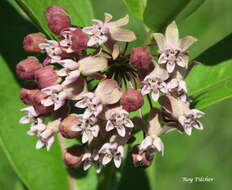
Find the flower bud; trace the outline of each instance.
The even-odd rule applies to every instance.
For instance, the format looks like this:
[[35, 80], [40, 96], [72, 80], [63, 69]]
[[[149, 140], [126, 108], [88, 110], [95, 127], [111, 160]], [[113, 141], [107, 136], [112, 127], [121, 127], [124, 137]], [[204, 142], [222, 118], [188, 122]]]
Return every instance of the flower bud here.
[[70, 115], [66, 117], [61, 123], [59, 127], [59, 130], [63, 137], [73, 139], [71, 138], [75, 138], [77, 137], [81, 134], [80, 131], [73, 131], [71, 128], [75, 125], [79, 123], [79, 119], [75, 116], [74, 115]]
[[67, 28], [71, 26], [71, 22], [67, 12], [63, 7], [54, 5], [54, 6], [49, 6], [45, 12], [45, 16], [48, 22], [48, 26], [50, 30], [56, 34], [60, 34], [61, 31], [65, 28]]
[[44, 88], [54, 85], [59, 83], [59, 79], [60, 79], [57, 74], [54, 70], [54, 67], [52, 66], [45, 66], [45, 67], [38, 69], [35, 73], [35, 78], [38, 83], [38, 84], [41, 89]]
[[30, 89], [22, 88], [20, 91], [20, 98], [23, 102], [24, 103], [30, 105], [32, 105], [32, 99], [35, 94], [36, 93], [40, 90], [36, 89]]
[[130, 59], [130, 63], [136, 67], [140, 69], [148, 69], [152, 63], [152, 57], [150, 53], [146, 47], [139, 47], [137, 48], [133, 48], [131, 54]]
[[45, 107], [45, 106], [41, 104], [41, 101], [46, 98], [47, 98], [48, 95], [40, 91], [39, 91], [35, 93], [32, 98], [32, 104], [34, 108], [38, 114], [42, 114], [45, 115], [49, 113], [53, 110], [53, 106]]
[[152, 163], [153, 157], [149, 157], [147, 153], [148, 152], [144, 152], [140, 153], [139, 150], [139, 148], [137, 144], [135, 147], [134, 145], [133, 151], [132, 149], [131, 156], [132, 162], [135, 167], [144, 168], [149, 167]]
[[67, 166], [71, 168], [75, 168], [79, 166], [81, 164], [82, 160], [83, 150], [82, 146], [78, 145], [75, 145], [71, 147], [67, 149], [67, 150], [64, 155], [64, 162]]
[[16, 68], [16, 72], [17, 76], [21, 78], [21, 79], [28, 80], [32, 80], [34, 77], [35, 71], [41, 68], [41, 65], [37, 59], [33, 57], [28, 57], [28, 58], [21, 61], [17, 64]]
[[129, 112], [135, 111], [139, 109], [144, 103], [143, 95], [142, 95], [140, 91], [133, 89], [129, 89], [125, 91], [122, 96], [120, 100], [120, 104], [122, 105], [123, 109], [124, 109]]
[[45, 36], [43, 34], [39, 33], [32, 33], [30, 34], [29, 34], [24, 38], [23, 45], [24, 50], [31, 53], [40, 53], [41, 51], [41, 50], [38, 45], [41, 43], [45, 42]]
[[83, 50], [87, 48], [88, 36], [79, 28], [76, 29], [76, 30], [72, 32], [72, 36], [71, 39], [72, 43], [72, 47], [73, 51], [77, 52], [78, 51]]

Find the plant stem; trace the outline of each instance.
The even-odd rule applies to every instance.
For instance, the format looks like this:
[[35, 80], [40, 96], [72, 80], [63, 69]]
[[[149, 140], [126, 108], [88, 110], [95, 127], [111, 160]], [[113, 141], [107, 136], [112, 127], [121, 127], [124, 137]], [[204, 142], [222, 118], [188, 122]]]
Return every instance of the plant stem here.
[[[74, 178], [68, 173], [68, 181], [70, 188], [70, 190], [77, 190], [76, 179]], [[58, 138], [62, 153], [63, 156], [66, 150], [66, 146], [64, 140], [64, 139], [61, 134], [58, 134]]]

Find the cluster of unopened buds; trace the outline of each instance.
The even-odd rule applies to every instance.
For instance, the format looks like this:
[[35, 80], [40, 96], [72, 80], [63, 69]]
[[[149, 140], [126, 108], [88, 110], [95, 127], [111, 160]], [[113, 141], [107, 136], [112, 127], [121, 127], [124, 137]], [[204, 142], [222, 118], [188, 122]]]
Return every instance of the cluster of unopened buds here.
[[[189, 69], [189, 63], [187, 49], [197, 40], [189, 35], [179, 40], [178, 30], [175, 22], [171, 23], [166, 29], [165, 35], [155, 32], [152, 37], [155, 42], [141, 47], [133, 48], [128, 55], [128, 43], [137, 39], [133, 31], [123, 28], [129, 21], [128, 16], [112, 22], [112, 16], [106, 13], [104, 21], [93, 19], [93, 26], [83, 27], [73, 26], [66, 10], [59, 6], [51, 6], [44, 12], [50, 30], [57, 35], [57, 40], [48, 40], [42, 33], [33, 33], [26, 36], [23, 42], [24, 50], [31, 53], [37, 57], [29, 57], [17, 64], [16, 73], [21, 79], [26, 80], [25, 87], [20, 90], [20, 99], [29, 106], [21, 110], [26, 115], [20, 119], [20, 123], [25, 124], [31, 123], [28, 135], [37, 136], [36, 150], [45, 147], [48, 151], [54, 142], [56, 134], [69, 139], [77, 139], [77, 144], [67, 149], [64, 155], [64, 163], [70, 167], [77, 167], [82, 165], [85, 171], [93, 164], [98, 172], [112, 160], [118, 169], [125, 154], [125, 148], [127, 144], [131, 144], [135, 139], [134, 135], [139, 131], [143, 131], [144, 139], [132, 148], [131, 155], [132, 161], [135, 167], [146, 167], [151, 165], [154, 156], [157, 152], [164, 153], [164, 146], [160, 136], [174, 129], [191, 136], [192, 128], [202, 130], [203, 126], [197, 119], [204, 115], [201, 111], [190, 108], [190, 100], [187, 96], [187, 88], [184, 79]], [[141, 112], [144, 105], [148, 109], [146, 113]], [[156, 48], [156, 52], [151, 53]], [[148, 117], [144, 114], [149, 113]]]

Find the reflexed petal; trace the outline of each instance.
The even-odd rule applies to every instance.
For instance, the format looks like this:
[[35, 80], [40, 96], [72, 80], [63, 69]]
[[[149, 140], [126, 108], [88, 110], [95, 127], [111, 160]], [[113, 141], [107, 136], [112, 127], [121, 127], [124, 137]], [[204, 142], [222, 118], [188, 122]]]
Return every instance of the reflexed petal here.
[[88, 106], [85, 99], [83, 99], [79, 101], [75, 104], [75, 107], [80, 108], [86, 108]]
[[85, 161], [83, 165], [83, 169], [84, 171], [88, 170], [91, 166], [91, 162], [87, 161]]
[[153, 141], [152, 137], [148, 136], [141, 142], [140, 147], [142, 150], [146, 150], [148, 147], [152, 145]]
[[185, 81], [181, 80], [180, 82], [179, 80], [179, 87], [185, 91], [183, 92], [187, 92], [187, 89]]
[[172, 79], [167, 85], [168, 90], [169, 89], [172, 89], [178, 87], [179, 82], [178, 81], [177, 79]]
[[104, 22], [107, 23], [111, 20], [113, 19], [111, 18], [113, 18], [111, 14], [107, 13], [104, 13], [105, 19], [104, 17]]
[[165, 38], [163, 34], [161, 33], [154, 33], [153, 36], [158, 46], [160, 51], [166, 50], [165, 49], [165, 45], [166, 41], [165, 43]]
[[197, 41], [197, 39], [191, 36], [185, 36], [184, 38], [180, 40], [179, 45], [180, 49], [184, 51], [188, 49], [193, 43]]
[[169, 62], [166, 64], [166, 68], [169, 73], [172, 73], [174, 71], [175, 67], [175, 63]]
[[54, 103], [51, 97], [49, 97], [47, 98], [42, 100], [41, 103], [43, 106], [47, 107], [53, 105]]
[[144, 85], [141, 91], [141, 92], [143, 96], [150, 93], [151, 91], [151, 90], [148, 85]]
[[167, 55], [164, 53], [162, 53], [159, 58], [158, 63], [161, 64], [166, 64], [167, 62]]
[[52, 137], [48, 139], [47, 144], [47, 148], [46, 146], [47, 150], [48, 151], [49, 151], [51, 147], [54, 142], [55, 138], [54, 140], [54, 136], [52, 136]]
[[57, 71], [57, 75], [63, 77], [63, 76], [67, 76], [68, 74], [68, 70], [66, 68], [62, 68], [64, 69], [59, 69], [61, 70]]
[[133, 128], [134, 126], [133, 122], [129, 119], [125, 119], [124, 124], [125, 126], [129, 128]]
[[20, 124], [26, 124], [30, 123], [30, 118], [27, 116], [23, 116], [19, 121]]
[[184, 127], [184, 130], [186, 134], [190, 136], [192, 132], [192, 127]]
[[112, 159], [112, 154], [111, 156], [107, 155], [105, 155], [102, 160], [102, 164], [105, 165], [109, 163]]
[[197, 124], [195, 125], [193, 125], [193, 127], [199, 130], [203, 130], [204, 129], [202, 123], [198, 121], [197, 120]]
[[107, 26], [112, 27], [120, 27], [128, 24], [129, 20], [129, 16], [127, 14], [126, 16], [120, 19], [113, 22], [108, 23]]
[[108, 66], [107, 59], [103, 57], [98, 57], [91, 56], [87, 57], [83, 59], [82, 59], [77, 63], [80, 65], [79, 69], [82, 74], [85, 75], [91, 74], [102, 70], [106, 68]]
[[76, 71], [71, 71], [65, 79], [65, 81], [61, 84], [64, 85], [68, 85], [74, 82], [78, 79], [80, 75], [80, 71], [78, 70], [74, 70]]
[[154, 91], [150, 94], [152, 95], [152, 99], [155, 101], [158, 101], [159, 97], [159, 91]]
[[163, 144], [162, 140], [158, 137], [156, 137], [153, 141], [153, 145], [156, 147], [159, 152], [161, 152], [163, 148]]
[[116, 129], [118, 133], [121, 137], [125, 137], [126, 131], [124, 127], [122, 126], [116, 126]]
[[64, 59], [58, 62], [58, 63], [62, 65], [62, 66], [71, 70], [77, 69], [78, 67], [78, 63], [77, 62], [72, 60], [73, 59]]
[[124, 155], [124, 147], [121, 145], [120, 147], [119, 145], [117, 150], [120, 154], [122, 158]]
[[114, 129], [114, 126], [110, 120], [108, 121], [107, 122], [106, 127], [106, 131], [110, 131]]
[[88, 27], [84, 27], [82, 30], [83, 32], [87, 34], [92, 35], [94, 31], [94, 27], [92, 26]]
[[185, 120], [187, 119], [183, 116], [180, 116], [178, 119], [179, 123], [183, 126], [185, 125]]
[[85, 152], [82, 158], [82, 162], [83, 161], [87, 159], [91, 158], [91, 153], [90, 152], [86, 152], [86, 154]]
[[114, 163], [117, 169], [118, 168], [119, 168], [121, 164], [121, 158], [114, 158]]
[[168, 25], [165, 32], [165, 36], [167, 41], [167, 45], [169, 48], [170, 50], [170, 48], [177, 49], [179, 44], [178, 45], [179, 39], [179, 34], [177, 26], [175, 22], [173, 21], [172, 23]]
[[179, 56], [177, 62], [176, 61], [177, 65], [179, 65], [181, 67], [186, 68], [187, 67], [187, 63], [185, 59], [183, 58], [185, 57]]
[[88, 41], [87, 46], [91, 47], [92, 46], [98, 43], [99, 41], [99, 39], [97, 37], [93, 36], [91, 36]]
[[45, 145], [45, 143], [40, 140], [38, 140], [36, 144], [36, 149], [40, 149], [44, 147]]
[[47, 129], [43, 132], [42, 132], [40, 136], [44, 139], [46, 139], [50, 136], [51, 136], [53, 132], [51, 131], [53, 130]]
[[111, 37], [115, 40], [125, 42], [130, 42], [136, 40], [136, 37], [133, 31], [127, 29], [119, 28], [110, 28]]
[[77, 125], [73, 125], [71, 128], [72, 131], [82, 131], [82, 130], [81, 126]]
[[88, 134], [84, 131], [82, 135], [82, 142], [83, 144], [87, 142], [88, 142], [89, 138]]
[[96, 125], [92, 127], [92, 135], [95, 137], [97, 137], [99, 132], [99, 127], [100, 126]]
[[120, 53], [120, 49], [118, 48], [120, 48], [118, 43], [115, 43], [113, 46], [112, 58], [115, 60], [119, 55]]

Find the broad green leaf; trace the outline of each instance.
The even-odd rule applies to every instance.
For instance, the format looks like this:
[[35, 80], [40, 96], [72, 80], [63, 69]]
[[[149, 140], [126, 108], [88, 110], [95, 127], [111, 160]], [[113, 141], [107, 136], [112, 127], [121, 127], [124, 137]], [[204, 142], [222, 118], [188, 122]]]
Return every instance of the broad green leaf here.
[[36, 138], [33, 138], [26, 135], [26, 131], [28, 130], [28, 126], [23, 126], [18, 123], [18, 121], [22, 115], [19, 111], [23, 106], [20, 102], [18, 98], [19, 87], [14, 79], [14, 78], [6, 64], [5, 60], [1, 56], [0, 61], [1, 72], [0, 75], [5, 77], [0, 81], [0, 88], [5, 90], [0, 93], [1, 106], [0, 115], [1, 113], [0, 128], [0, 144], [3, 148], [6, 153], [9, 160], [12, 166], [20, 178], [27, 187], [31, 190], [38, 190], [43, 189], [46, 185], [46, 190], [65, 189], [69, 188], [67, 181], [67, 174], [65, 168], [63, 164], [60, 150], [59, 146], [56, 142], [49, 153], [44, 150], [35, 150]]
[[232, 0], [220, 0], [220, 4], [217, 0], [208, 0], [195, 12], [190, 16], [182, 22], [179, 23], [179, 27], [181, 35], [191, 35], [199, 39], [191, 48], [190, 51], [191, 58], [195, 58], [201, 54], [204, 51], [218, 42], [223, 39], [227, 36], [232, 33], [232, 21], [231, 23], [232, 13], [231, 9], [232, 5]]
[[170, 22], [174, 20], [177, 15], [192, 1], [190, 0], [180, 0], [176, 1], [164, 0], [147, 0], [146, 9], [145, 7], [144, 16], [144, 21], [147, 26], [152, 30], [156, 32], [160, 31], [166, 27]]
[[90, 24], [90, 22], [93, 17], [93, 13], [91, 5], [89, 0], [58, 0], [60, 1], [54, 0], [16, 0], [17, 2], [20, 6], [28, 15], [36, 26], [47, 33], [51, 38], [52, 34], [48, 28], [47, 26], [47, 22], [44, 16], [44, 12], [48, 6], [53, 5], [60, 5], [67, 9], [71, 18], [73, 26], [74, 25], [82, 26]]
[[223, 40], [212, 47], [199, 56], [197, 59], [203, 63], [203, 64], [195, 66], [189, 74], [186, 79], [189, 89], [189, 93], [193, 98], [194, 101], [192, 105], [198, 108], [205, 108], [205, 107], [223, 100], [232, 96], [232, 88], [231, 84], [232, 76], [231, 69], [232, 71], [232, 57], [231, 52], [229, 48], [232, 42], [232, 34]]
[[143, 19], [144, 5], [142, 0], [123, 0], [123, 1], [126, 5], [129, 11], [136, 17], [140, 19]]

